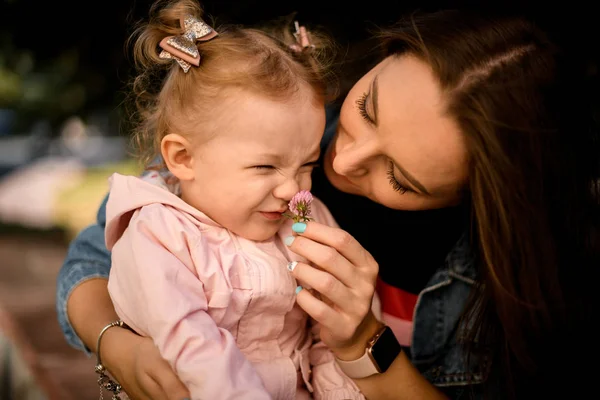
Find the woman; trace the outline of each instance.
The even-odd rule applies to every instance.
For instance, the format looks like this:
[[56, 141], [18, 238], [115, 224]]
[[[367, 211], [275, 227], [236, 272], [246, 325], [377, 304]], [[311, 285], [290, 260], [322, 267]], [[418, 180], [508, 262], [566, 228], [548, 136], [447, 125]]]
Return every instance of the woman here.
[[[408, 19], [382, 37], [386, 56], [353, 86], [330, 126], [335, 130], [323, 156], [323, 174], [315, 173], [313, 192], [327, 203], [344, 232], [313, 223], [300, 226], [290, 249], [319, 265], [319, 270], [300, 263], [291, 273], [300, 281], [328, 297], [325, 303], [303, 289], [296, 298], [301, 307], [322, 324], [321, 336], [368, 399], [458, 398], [463, 397], [538, 398], [548, 393], [573, 395], [585, 387], [592, 372], [577, 363], [594, 352], [588, 325], [595, 315], [597, 301], [592, 291], [598, 267], [598, 148], [584, 94], [585, 85], [575, 63], [550, 42], [535, 26], [519, 18], [486, 18], [465, 12], [444, 11]], [[58, 282], [58, 312], [70, 342], [81, 345], [77, 335], [93, 352], [99, 331], [116, 317], [105, 287], [110, 260], [103, 241], [104, 209], [99, 210], [98, 224], [86, 229], [73, 243]], [[132, 398], [183, 399], [187, 394], [166, 363], [160, 360], [152, 343], [123, 329], [110, 329], [102, 340], [102, 357], [108, 370], [122, 383]], [[382, 329], [370, 306], [376, 286], [384, 320], [395, 335], [384, 334], [385, 342], [370, 343]], [[373, 347], [375, 362], [365, 364], [366, 349]], [[375, 366], [383, 371], [369, 376]]]

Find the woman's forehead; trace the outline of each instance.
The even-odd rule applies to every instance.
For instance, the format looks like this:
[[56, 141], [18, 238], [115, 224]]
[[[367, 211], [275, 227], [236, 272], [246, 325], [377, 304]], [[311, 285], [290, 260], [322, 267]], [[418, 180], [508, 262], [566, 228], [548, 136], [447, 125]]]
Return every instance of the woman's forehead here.
[[433, 192], [438, 191], [443, 192], [449, 189], [453, 190], [464, 182], [466, 175], [466, 162], [467, 156], [465, 141], [456, 123], [446, 112], [442, 93], [437, 80], [429, 66], [421, 60], [413, 56], [389, 57], [377, 67], [372, 78], [377, 80], [379, 121], [378, 134], [388, 150], [390, 157], [396, 160], [425, 186]]

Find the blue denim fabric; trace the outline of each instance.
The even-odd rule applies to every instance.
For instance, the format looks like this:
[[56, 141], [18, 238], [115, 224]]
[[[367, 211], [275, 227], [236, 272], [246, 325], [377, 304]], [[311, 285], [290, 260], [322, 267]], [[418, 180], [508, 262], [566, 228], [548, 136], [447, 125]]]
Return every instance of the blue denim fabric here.
[[[432, 276], [424, 290], [419, 294], [413, 321], [414, 327], [411, 349], [412, 362], [429, 381], [440, 388], [451, 398], [480, 398], [476, 392], [482, 381], [482, 377], [477, 367], [479, 363], [473, 358], [468, 368], [459, 340], [461, 334], [458, 330], [459, 320], [473, 285], [476, 279], [476, 272], [469, 243], [466, 235], [460, 239], [446, 258], [446, 263]], [[111, 263], [109, 251], [106, 249], [104, 235], [106, 198], [98, 211], [97, 223], [87, 228], [78, 235], [70, 245], [66, 259], [58, 276], [56, 304], [60, 325], [69, 344], [90, 354], [74, 331], [67, 317], [66, 303], [70, 294], [75, 287], [86, 280], [98, 277], [108, 278]], [[336, 112], [328, 110], [327, 117], [328, 122], [323, 141], [324, 145], [330, 140], [334, 132], [338, 117]]]
[[86, 280], [97, 278], [103, 278], [108, 279], [111, 263], [110, 253], [105, 246], [104, 230], [106, 221], [105, 215], [107, 198], [106, 196], [97, 213], [97, 223], [86, 228], [71, 242], [65, 260], [57, 278], [56, 303], [56, 309], [60, 326], [68, 343], [75, 348], [83, 351], [90, 355], [89, 351], [74, 331], [67, 314], [67, 301], [73, 289]]
[[[467, 362], [460, 340], [462, 336], [459, 326], [459, 322], [469, 296], [477, 277], [476, 270], [469, 242], [466, 233], [457, 243], [446, 258], [446, 264], [436, 272], [429, 281], [426, 288], [419, 294], [413, 320], [413, 337], [411, 345], [412, 364], [432, 383], [442, 389], [453, 398], [460, 398], [464, 395], [470, 398], [480, 398], [481, 394], [476, 392], [483, 380], [478, 360], [474, 357]], [[468, 385], [472, 385], [472, 389], [464, 389]]]

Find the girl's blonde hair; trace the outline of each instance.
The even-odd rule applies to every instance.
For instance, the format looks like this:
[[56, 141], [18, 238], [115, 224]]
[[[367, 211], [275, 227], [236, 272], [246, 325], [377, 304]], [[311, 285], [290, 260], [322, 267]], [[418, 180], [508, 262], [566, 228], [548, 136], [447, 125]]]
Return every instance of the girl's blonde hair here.
[[335, 95], [332, 90], [333, 77], [330, 72], [334, 47], [328, 38], [311, 30], [310, 34], [313, 47], [300, 52], [292, 50], [290, 46], [296, 43], [291, 22], [282, 25], [274, 23], [262, 30], [237, 26], [227, 26], [215, 28], [219, 35], [210, 41], [196, 43], [202, 60], [199, 66], [192, 66], [186, 74], [176, 62], [159, 58], [159, 43], [165, 37], [184, 33], [179, 21], [188, 15], [198, 18], [203, 18], [202, 7], [194, 0], [159, 0], [151, 7], [149, 21], [138, 26], [128, 41], [133, 44], [134, 61], [138, 72], [132, 83], [131, 97], [133, 108], [130, 120], [133, 124], [133, 146], [144, 167], [149, 168], [160, 153], [160, 144], [163, 137], [170, 132], [185, 133], [193, 130], [197, 133], [204, 126], [210, 126], [210, 119], [216, 104], [232, 93], [228, 88], [240, 88], [276, 100], [291, 98], [304, 84], [313, 89], [316, 99], [327, 101]]

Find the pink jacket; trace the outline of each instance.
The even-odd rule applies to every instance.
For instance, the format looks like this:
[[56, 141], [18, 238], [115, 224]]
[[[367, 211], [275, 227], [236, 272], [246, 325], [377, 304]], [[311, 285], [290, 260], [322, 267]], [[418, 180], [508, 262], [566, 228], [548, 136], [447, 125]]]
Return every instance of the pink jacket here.
[[[296, 281], [285, 267], [290, 260], [303, 260], [287, 250], [281, 239], [291, 234], [291, 220], [284, 225], [277, 236], [270, 241], [258, 243], [236, 236], [167, 190], [136, 177], [115, 174], [110, 178], [111, 187], [107, 208], [106, 245], [112, 252], [112, 264], [108, 287], [118, 315], [139, 334], [150, 336], [190, 391], [192, 399], [310, 399], [364, 399], [355, 384], [340, 371], [331, 353], [318, 339], [318, 326], [312, 326], [308, 317], [295, 302]], [[333, 217], [321, 202], [315, 198], [312, 215], [320, 222], [335, 225]]]

